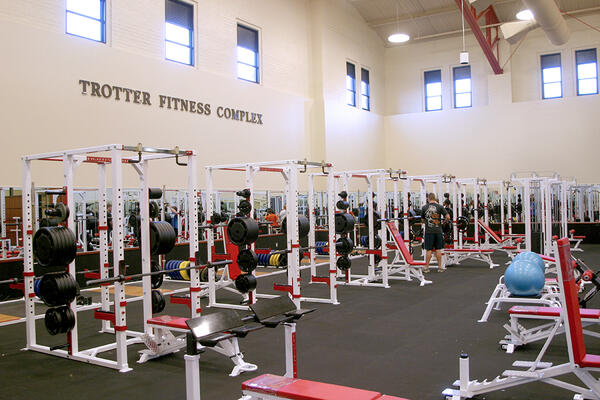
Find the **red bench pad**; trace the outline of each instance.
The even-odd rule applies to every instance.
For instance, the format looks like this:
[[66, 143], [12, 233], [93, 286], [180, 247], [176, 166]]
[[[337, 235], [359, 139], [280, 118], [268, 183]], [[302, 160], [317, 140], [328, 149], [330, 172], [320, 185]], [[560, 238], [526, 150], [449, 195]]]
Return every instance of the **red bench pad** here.
[[579, 363], [580, 368], [581, 367], [585, 367], [598, 368], [600, 367], [600, 356], [596, 355], [586, 354], [583, 358]]
[[[509, 309], [509, 314], [528, 315], [535, 315], [556, 317], [560, 316], [561, 308], [555, 307], [547, 307], [525, 306], [514, 306]], [[580, 314], [582, 318], [593, 319], [600, 319], [600, 309], [580, 309]]]
[[283, 377], [269, 374], [265, 374], [242, 383], [242, 390], [245, 390], [268, 394], [287, 399], [302, 400], [333, 400], [337, 399], [352, 400], [375, 400], [380, 398], [381, 394], [377, 392], [324, 383], [312, 381]]
[[582, 239], [582, 240], [586, 238], [586, 236], [572, 236], [573, 239]]
[[403, 398], [401, 398], [394, 396], [385, 395], [381, 397], [376, 400], [407, 400], [409, 399]]
[[501, 247], [501, 249], [506, 250], [517, 250], [517, 246], [505, 246]]
[[474, 253], [492, 253], [495, 251], [492, 249], [458, 249], [450, 248], [446, 248], [442, 250], [445, 252], [455, 252]]
[[182, 329], [189, 329], [186, 323], [188, 318], [165, 315], [161, 316], [155, 317], [147, 320], [148, 324], [158, 325]]

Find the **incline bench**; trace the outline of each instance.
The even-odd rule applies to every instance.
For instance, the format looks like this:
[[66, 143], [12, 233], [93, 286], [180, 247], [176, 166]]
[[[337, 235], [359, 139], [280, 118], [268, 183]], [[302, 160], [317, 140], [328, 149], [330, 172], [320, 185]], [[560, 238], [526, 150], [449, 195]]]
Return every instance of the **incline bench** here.
[[391, 235], [394, 240], [394, 244], [388, 244], [387, 247], [393, 250], [398, 250], [392, 263], [392, 270], [389, 274], [396, 273], [403, 274], [403, 278], [398, 278], [404, 280], [411, 281], [413, 277], [420, 281], [420, 286], [433, 283], [432, 281], [426, 280], [422, 271], [425, 262], [421, 262], [415, 261], [398, 229], [393, 221], [386, 221], [386, 226]]

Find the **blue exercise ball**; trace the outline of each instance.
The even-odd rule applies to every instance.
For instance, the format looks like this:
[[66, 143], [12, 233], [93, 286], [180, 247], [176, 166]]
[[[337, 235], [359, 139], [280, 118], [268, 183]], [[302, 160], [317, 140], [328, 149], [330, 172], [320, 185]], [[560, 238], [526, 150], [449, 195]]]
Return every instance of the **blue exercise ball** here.
[[517, 256], [513, 258], [513, 261], [521, 260], [525, 260], [533, 263], [539, 267], [544, 274], [545, 272], [545, 264], [543, 260], [540, 255], [534, 252], [528, 251], [524, 252], [520, 252]]
[[536, 296], [540, 294], [545, 284], [545, 275], [539, 267], [534, 263], [523, 259], [519, 259], [512, 262], [507, 269], [504, 276], [504, 280], [507, 288], [512, 295], [519, 296]]

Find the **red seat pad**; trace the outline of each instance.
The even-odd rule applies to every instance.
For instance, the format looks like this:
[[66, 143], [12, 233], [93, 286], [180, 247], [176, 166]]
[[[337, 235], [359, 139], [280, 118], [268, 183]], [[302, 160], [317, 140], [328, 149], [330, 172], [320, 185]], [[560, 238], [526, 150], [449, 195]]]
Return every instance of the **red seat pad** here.
[[277, 392], [280, 388], [290, 384], [298, 379], [280, 376], [269, 374], [264, 374], [259, 376], [252, 379], [246, 381], [242, 383], [242, 390], [250, 390], [252, 391], [266, 394], [277, 395]]
[[542, 260], [552, 262], [556, 262], [556, 259], [553, 257], [551, 257], [539, 254], [542, 259]]
[[517, 246], [504, 246], [502, 247], [501, 248], [501, 249], [506, 250], [516, 250], [517, 248]]
[[587, 237], [585, 236], [573, 236], [573, 239], [584, 239]]
[[545, 278], [545, 282], [548, 283], [558, 283], [558, 279], [556, 278]]
[[282, 377], [269, 374], [266, 374], [242, 383], [242, 390], [255, 391], [262, 393], [269, 394], [282, 398], [297, 400], [373, 400], [381, 398], [381, 393], [331, 384], [305, 380]]
[[[528, 315], [532, 315], [549, 316], [556, 317], [560, 316], [561, 308], [555, 307], [548, 307], [526, 306], [514, 306], [509, 309], [509, 314]], [[581, 318], [592, 319], [600, 319], [600, 309], [580, 309]]]
[[376, 400], [407, 400], [409, 399], [403, 398], [402, 398], [394, 396], [385, 395], [381, 397]]
[[456, 252], [475, 253], [492, 253], [495, 251], [492, 249], [461, 249], [447, 248], [442, 251], [447, 252]]
[[586, 354], [583, 358], [579, 363], [580, 367], [600, 368], [600, 356], [596, 355]]
[[188, 318], [173, 316], [165, 315], [155, 317], [147, 320], [147, 323], [155, 325], [159, 325], [176, 328], [183, 329], [189, 329], [186, 323]]

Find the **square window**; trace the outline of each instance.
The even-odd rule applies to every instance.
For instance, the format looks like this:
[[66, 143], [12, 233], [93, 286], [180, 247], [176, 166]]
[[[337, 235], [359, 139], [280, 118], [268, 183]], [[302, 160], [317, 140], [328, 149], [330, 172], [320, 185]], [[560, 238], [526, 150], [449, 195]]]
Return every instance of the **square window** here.
[[548, 83], [544, 84], [544, 98], [558, 98], [562, 97], [562, 83], [560, 82], [556, 82], [552, 83]]
[[100, 42], [105, 42], [105, 0], [67, 0], [66, 7], [66, 33]]
[[442, 97], [440, 96], [433, 96], [431, 97], [427, 97], [426, 111], [430, 111], [441, 110], [442, 108]]
[[598, 92], [598, 83], [597, 79], [593, 78], [595, 79], [582, 79], [578, 81], [578, 95], [597, 94]]
[[471, 106], [471, 93], [460, 93], [456, 94], [456, 105], [455, 103], [456, 108], [472, 107]]

